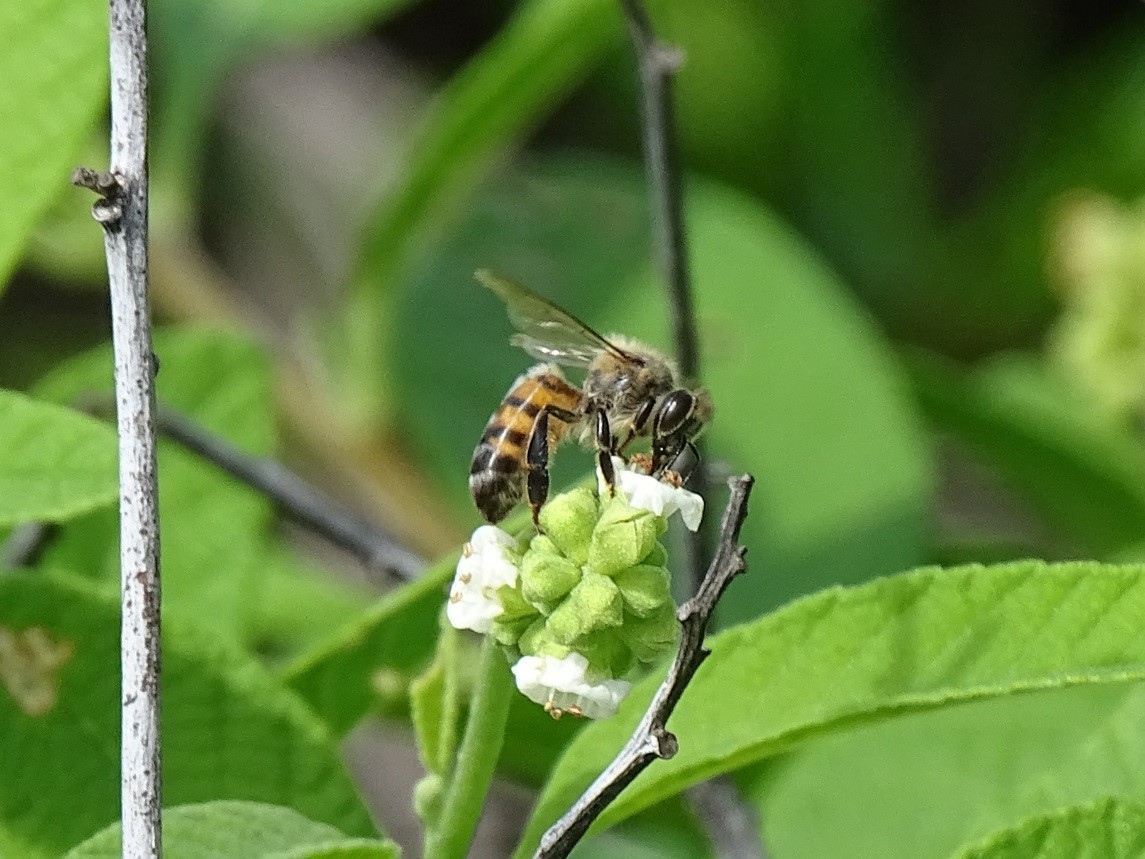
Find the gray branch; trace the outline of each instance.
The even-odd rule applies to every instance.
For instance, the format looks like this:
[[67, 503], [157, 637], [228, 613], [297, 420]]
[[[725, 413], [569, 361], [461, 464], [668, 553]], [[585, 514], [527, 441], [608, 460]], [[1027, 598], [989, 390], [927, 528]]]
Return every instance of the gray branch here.
[[122, 706], [121, 784], [123, 856], [134, 859], [161, 855], [161, 765], [159, 732], [160, 615], [159, 542], [154, 375], [148, 299], [147, 227], [148, 223], [146, 17], [145, 0], [110, 0], [111, 166], [107, 173], [78, 169], [72, 181], [102, 195], [92, 211], [104, 230], [111, 300], [119, 446], [122, 615], [121, 636]]
[[415, 580], [425, 568], [425, 561], [371, 524], [303, 480], [274, 459], [250, 456], [220, 437], [207, 431], [188, 418], [170, 409], [160, 407], [159, 422], [162, 434], [215, 465], [236, 479], [270, 498], [287, 516], [355, 555], [369, 571], [384, 573], [404, 581]]
[[679, 648], [669, 671], [628, 743], [564, 816], [545, 833], [533, 859], [556, 859], [567, 856], [602, 811], [654, 760], [674, 757], [678, 747], [676, 737], [665, 728], [669, 718], [696, 671], [710, 652], [703, 647], [708, 621], [717, 603], [730, 581], [745, 569], [745, 548], [738, 543], [741, 526], [747, 515], [747, 504], [753, 483], [751, 475], [730, 479], [731, 495], [723, 516], [719, 547], [697, 593], [678, 610], [682, 628]]

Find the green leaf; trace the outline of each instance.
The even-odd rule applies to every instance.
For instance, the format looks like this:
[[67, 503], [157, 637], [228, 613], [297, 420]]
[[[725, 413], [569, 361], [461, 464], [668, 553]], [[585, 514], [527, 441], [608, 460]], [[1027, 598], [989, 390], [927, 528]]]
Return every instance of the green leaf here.
[[[668, 725], [681, 742], [677, 756], [648, 768], [605, 812], [602, 821], [612, 823], [715, 774], [740, 768], [844, 725], [981, 698], [1089, 683], [1116, 683], [1145, 677], [1145, 642], [1136, 632], [1145, 620], [1145, 567], [1080, 563], [1053, 565], [1031, 561], [994, 567], [929, 568], [846, 589], [834, 589], [802, 599], [758, 621], [722, 633], [711, 641], [712, 656], [700, 668]], [[587, 726], [567, 749], [539, 802], [518, 855], [526, 855], [545, 829], [598, 774], [627, 739], [660, 680], [655, 675], [636, 687], [616, 718]]]
[[1031, 358], [1015, 355], [996, 360], [972, 373], [961, 373], [941, 359], [916, 352], [908, 363], [920, 403], [935, 429], [954, 435], [996, 470], [1006, 483], [1040, 511], [1057, 532], [1069, 535], [1084, 553], [1110, 554], [1145, 539], [1145, 455], [1138, 441], [1124, 430], [1095, 418], [1092, 409], [1053, 381]]
[[0, 526], [9, 526], [26, 521], [60, 522], [113, 503], [118, 496], [116, 435], [110, 427], [87, 416], [59, 406], [38, 402], [18, 393], [0, 390]]
[[[408, 685], [432, 658], [447, 586], [454, 574], [457, 558], [455, 554], [425, 572], [422, 578], [387, 595], [284, 668], [282, 676], [338, 736], [344, 736], [364, 717], [380, 710], [387, 715], [406, 715]], [[499, 765], [502, 772], [531, 784], [541, 784], [560, 753], [583, 723], [572, 719], [555, 720], [522, 695], [515, 695], [510, 706], [509, 723]], [[520, 516], [504, 525], [511, 533], [526, 520]]]
[[[160, 522], [165, 605], [189, 613], [235, 639], [246, 639], [254, 622], [273, 516], [269, 502], [197, 456], [168, 441], [159, 442]], [[254, 344], [230, 334], [188, 329], [162, 332], [155, 339], [155, 351], [161, 364], [157, 382], [159, 402], [193, 418], [197, 423], [252, 454], [268, 454], [275, 443], [268, 359]], [[45, 553], [42, 564], [106, 581], [118, 581], [118, 524], [114, 511], [103, 511], [64, 528]], [[82, 393], [93, 391], [111, 392], [112, 359], [109, 347], [98, 348], [60, 366], [37, 387], [43, 397], [69, 403]]]
[[[69, 176], [85, 138], [105, 105], [107, 73], [107, 9], [103, 5], [79, 0], [42, 0], [34, 3], [5, 3], [0, 10], [0, 29], [5, 35], [5, 50], [0, 58], [0, 116], [6, 117], [6, 130], [0, 138], [0, 180], [9, 199], [19, 203], [5, 206], [0, 214], [0, 289], [1, 293], [33, 227], [69, 182]], [[84, 206], [77, 192], [75, 205]]]
[[1138, 764], [1144, 751], [1139, 726], [1145, 715], [1145, 685], [1133, 683], [1068, 688], [986, 700], [912, 714], [823, 736], [746, 774], [744, 795], [755, 801], [765, 822], [765, 840], [777, 855], [798, 859], [837, 855], [876, 855], [890, 859], [942, 859], [961, 846], [978, 840], [1019, 820], [1115, 794], [1145, 802], [1145, 769]]
[[412, 144], [403, 180], [382, 202], [367, 222], [350, 304], [345, 320], [349, 341], [349, 355], [345, 385], [357, 398], [375, 396], [383, 384], [397, 381], [384, 378], [378, 364], [391, 346], [392, 321], [384, 307], [409, 263], [427, 225], [438, 222], [456, 206], [501, 150], [534, 125], [622, 38], [619, 12], [611, 0], [525, 0], [495, 38], [442, 90]]
[[[349, 838], [333, 827], [308, 819], [290, 808], [253, 802], [216, 801], [166, 808], [163, 812], [163, 855], [169, 859], [331, 859], [398, 859], [401, 850], [392, 842]], [[122, 854], [121, 825], [116, 823], [69, 851], [65, 859], [114, 859]]]
[[257, 597], [252, 607], [251, 638], [259, 652], [264, 654], [296, 656], [301, 650], [324, 640], [330, 632], [367, 608], [374, 595], [370, 590], [335, 578], [330, 572], [313, 566], [287, 546], [272, 544], [263, 557], [263, 574]]
[[[721, 608], [722, 622], [743, 621], [790, 597], [836, 582], [852, 583], [921, 563], [926, 545], [931, 467], [920, 427], [891, 354], [840, 283], [796, 236], [750, 199], [692, 177], [687, 211], [703, 357], [702, 375], [715, 400], [710, 455], [757, 476], [756, 499], [743, 535], [759, 574], [736, 581]], [[651, 271], [644, 172], [635, 166], [585, 157], [556, 159], [505, 182], [470, 206], [468, 219], [434, 249], [411, 279], [397, 309], [401, 367], [399, 405], [413, 426], [425, 461], [460, 508], [473, 510], [461, 476], [484, 425], [514, 379], [532, 360], [506, 343], [511, 330], [502, 304], [473, 284], [472, 271], [487, 266], [534, 287], [604, 332], [619, 331], [661, 346], [670, 343], [663, 286]], [[591, 457], [562, 449], [557, 457], [554, 487], [591, 468]], [[431, 317], [441, 341], [464, 343], [464, 362], [417, 333]], [[710, 505], [717, 511], [723, 500], [715, 493]]]
[[[23, 845], [20, 856], [58, 855], [120, 816], [119, 745], [120, 728], [119, 605], [114, 590], [43, 574], [0, 576], [0, 628], [6, 636], [0, 655], [0, 759], [20, 764], [0, 769], [0, 818]], [[283, 805], [355, 836], [370, 837], [376, 833], [326, 729], [297, 698], [285, 690], [257, 662], [221, 642], [216, 634], [183, 624], [174, 612], [163, 621], [162, 729], [164, 760], [164, 799], [173, 805], [223, 799], [242, 799]]]
[[443, 776], [447, 775], [451, 769], [458, 740], [460, 652], [461, 643], [458, 631], [443, 623], [434, 660], [426, 671], [412, 682], [410, 688], [411, 718], [421, 759], [428, 772]]
[[402, 697], [411, 679], [430, 659], [439, 628], [438, 619], [445, 600], [445, 587], [452, 579], [457, 559], [454, 555], [425, 572], [419, 581], [394, 591], [286, 667], [283, 673], [283, 679], [300, 694], [336, 735], [343, 736], [387, 697], [387, 690], [398, 690]]
[[1145, 805], [1111, 797], [1091, 804], [1063, 809], [1051, 814], [1041, 815], [995, 834], [981, 843], [956, 854], [958, 859], [1091, 859], [1137, 859], [1145, 855]]

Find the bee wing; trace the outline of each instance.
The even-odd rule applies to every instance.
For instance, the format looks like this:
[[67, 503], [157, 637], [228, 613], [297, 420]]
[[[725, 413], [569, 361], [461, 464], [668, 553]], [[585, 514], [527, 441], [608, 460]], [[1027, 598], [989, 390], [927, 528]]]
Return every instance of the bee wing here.
[[519, 332], [510, 341], [538, 359], [573, 366], [588, 366], [596, 356], [605, 351], [622, 360], [632, 363], [640, 363], [638, 359], [611, 343], [575, 317], [525, 287], [502, 278], [484, 269], [476, 272], [477, 279], [505, 301], [510, 321]]

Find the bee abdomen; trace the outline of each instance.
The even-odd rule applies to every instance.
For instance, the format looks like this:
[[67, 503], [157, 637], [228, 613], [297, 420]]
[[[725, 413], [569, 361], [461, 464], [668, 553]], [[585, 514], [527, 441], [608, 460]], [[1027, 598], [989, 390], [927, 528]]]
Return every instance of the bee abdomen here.
[[523, 492], [523, 472], [520, 459], [501, 452], [491, 443], [483, 439], [474, 451], [469, 480], [471, 493], [478, 510], [487, 521], [494, 524], [505, 518], [521, 499]]

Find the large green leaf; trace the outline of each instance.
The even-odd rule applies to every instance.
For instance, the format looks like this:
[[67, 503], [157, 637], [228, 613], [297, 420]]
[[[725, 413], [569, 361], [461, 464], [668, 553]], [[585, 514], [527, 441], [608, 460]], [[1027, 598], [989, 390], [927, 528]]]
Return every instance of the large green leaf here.
[[[217, 801], [163, 809], [163, 854], [166, 859], [327, 859], [399, 859], [400, 851], [394, 842], [348, 838], [334, 827], [308, 819], [290, 808], [260, 803], [233, 801]], [[69, 851], [65, 859], [115, 859], [123, 854], [120, 824], [116, 823]]]
[[104, 5], [83, 0], [36, 0], [27, 3], [9, 2], [0, 7], [0, 29], [5, 35], [5, 49], [0, 57], [0, 116], [5, 117], [5, 132], [0, 137], [0, 180], [10, 201], [17, 201], [0, 210], [0, 293], [34, 225], [69, 182], [69, 176], [83, 142], [106, 101], [108, 12]]
[[[752, 201], [694, 178], [689, 182], [688, 215], [703, 356], [703, 379], [716, 401], [711, 434], [713, 455], [756, 475], [758, 482], [744, 536], [758, 573], [734, 584], [720, 614], [726, 620], [749, 619], [786, 598], [835, 582], [854, 582], [916, 565], [922, 560], [930, 469], [921, 434], [890, 356], [865, 316], [849, 300], [841, 284], [797, 238]], [[643, 173], [636, 166], [585, 158], [563, 158], [509, 180], [476, 201], [461, 224], [428, 256], [410, 282], [397, 310], [400, 353], [399, 403], [414, 443], [454, 500], [476, 520], [464, 481], [471, 452], [489, 415], [530, 359], [505, 343], [511, 330], [500, 302], [474, 285], [472, 270], [490, 267], [531, 285], [605, 332], [618, 330], [664, 346], [668, 341], [664, 291], [651, 272]], [[590, 468], [590, 457], [560, 452], [555, 483]], [[424, 337], [426, 319], [433, 319], [434, 338]]]
[[972, 373], [960, 372], [939, 358], [915, 353], [909, 363], [919, 401], [935, 429], [952, 435], [994, 468], [1010, 487], [1038, 508], [1058, 534], [1069, 535], [1083, 553], [1110, 554], [1145, 539], [1145, 454], [1139, 442], [1124, 430], [1100, 420], [1084, 402], [1057, 383], [1031, 358], [1015, 355], [995, 360]]
[[797, 859], [836, 855], [877, 855], [891, 859], [942, 859], [961, 845], [977, 841], [1019, 820], [1115, 794], [1145, 801], [1145, 768], [1139, 764], [1145, 741], [1137, 729], [1145, 715], [1145, 684], [1131, 683], [1052, 690], [975, 702], [913, 714], [821, 737], [769, 762], [746, 778], [745, 795], [754, 797], [765, 823], [765, 840], [777, 855]]
[[[975, 699], [1078, 684], [1121, 682], [1145, 677], [1145, 641], [1136, 633], [1145, 619], [1145, 567], [1082, 563], [1051, 565], [1031, 561], [993, 567], [930, 568], [847, 589], [834, 589], [800, 600], [756, 622], [722, 633], [710, 642], [713, 653], [697, 673], [669, 724], [680, 740], [679, 754], [646, 770], [604, 814], [603, 821], [614, 822], [717, 773], [737, 769], [844, 725]], [[564, 754], [537, 806], [519, 855], [525, 855], [544, 831], [606, 765], [630, 734], [660, 678], [654, 676], [637, 686], [614, 719], [595, 723], [581, 732]]]
[[0, 526], [9, 526], [25, 521], [63, 521], [111, 503], [117, 498], [117, 467], [116, 436], [111, 428], [87, 416], [53, 404], [38, 402], [18, 393], [0, 390]]
[[345, 319], [351, 337], [346, 387], [357, 396], [375, 396], [387, 379], [378, 367], [391, 343], [392, 324], [384, 307], [419, 242], [424, 243], [424, 227], [437, 221], [460, 201], [497, 154], [540, 120], [622, 37], [619, 13], [612, 0], [526, 0], [490, 44], [457, 75], [440, 94], [412, 145], [402, 181], [382, 202], [370, 218], [363, 239], [350, 309]]
[[[0, 769], [0, 818], [23, 846], [17, 856], [56, 856], [118, 818], [120, 799], [119, 758], [120, 715], [119, 606], [112, 590], [45, 575], [14, 574], [0, 578], [0, 625], [6, 645], [0, 653], [0, 758], [10, 764]], [[217, 636], [168, 618], [163, 625], [162, 729], [164, 760], [164, 799], [173, 805], [223, 799], [241, 799], [285, 805], [355, 836], [373, 836], [374, 828], [341, 762], [331, 736], [305, 705], [282, 687], [253, 660], [220, 643]]]
[[1035, 817], [992, 836], [981, 843], [958, 853], [956, 859], [1137, 859], [1145, 855], [1145, 805], [1120, 799], [1110, 798], [1097, 802]]
[[[273, 509], [265, 499], [172, 442], [159, 443], [160, 518], [164, 595], [167, 606], [189, 613], [233, 637], [244, 637], [250, 628], [260, 590]], [[158, 334], [154, 348], [161, 364], [157, 384], [160, 402], [194, 418], [199, 424], [253, 454], [269, 454], [274, 440], [268, 360], [252, 343], [232, 335], [196, 330], [178, 330]], [[94, 514], [63, 529], [45, 553], [43, 563], [106, 581], [118, 581], [118, 526], [114, 510]], [[84, 391], [111, 391], [112, 361], [110, 350], [104, 346], [58, 367], [38, 388], [43, 397], [69, 403]]]

